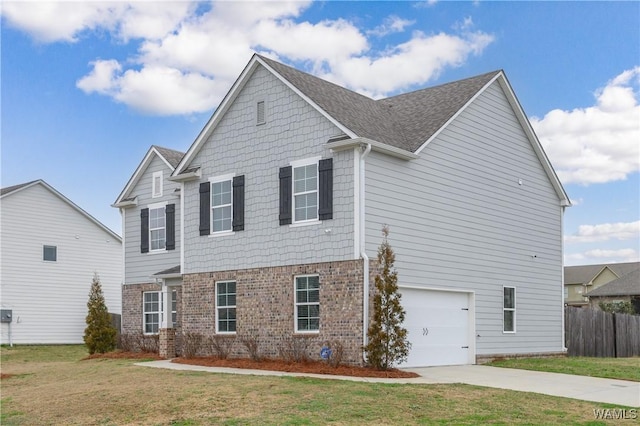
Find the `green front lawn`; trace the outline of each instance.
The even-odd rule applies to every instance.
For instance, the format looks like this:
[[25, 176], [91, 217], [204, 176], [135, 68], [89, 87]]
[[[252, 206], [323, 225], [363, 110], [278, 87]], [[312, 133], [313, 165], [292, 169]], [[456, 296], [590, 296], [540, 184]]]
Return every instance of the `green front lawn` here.
[[401, 385], [285, 377], [246, 376], [157, 369], [136, 366], [133, 360], [117, 359], [97, 359], [81, 361], [87, 352], [80, 346], [19, 346], [12, 348], [1, 347], [2, 373], [13, 375], [2, 380], [1, 425], [61, 424], [70, 425], [197, 425], [220, 424], [226, 425], [265, 424], [281, 425], [426, 424], [453, 424], [466, 425], [489, 424], [531, 424], [594, 425], [607, 423], [595, 420], [594, 409], [613, 408], [609, 405], [529, 393], [456, 384], [448, 385]]
[[511, 359], [495, 361], [487, 365], [499, 367], [551, 372], [578, 375], [634, 381], [640, 381], [640, 357], [628, 358], [602, 358], [580, 357], [559, 357], [555, 358], [531, 358]]

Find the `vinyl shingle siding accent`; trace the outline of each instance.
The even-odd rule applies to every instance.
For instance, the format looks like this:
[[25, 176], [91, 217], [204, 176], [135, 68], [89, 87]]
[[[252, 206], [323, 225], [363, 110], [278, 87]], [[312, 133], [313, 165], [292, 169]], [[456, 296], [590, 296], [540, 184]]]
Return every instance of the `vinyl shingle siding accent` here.
[[[330, 153], [325, 142], [341, 131], [264, 68], [259, 67], [191, 163], [201, 165], [202, 176], [231, 174], [246, 175], [244, 231], [214, 239], [199, 237], [199, 195], [198, 182], [185, 182], [185, 273], [202, 272], [243, 268], [353, 259], [353, 151]], [[279, 196], [280, 190], [279, 169], [294, 161], [314, 157], [333, 158], [333, 220], [300, 227], [279, 226]], [[255, 99], [265, 99], [269, 106], [269, 118], [264, 125], [255, 126]], [[332, 229], [331, 234], [323, 231], [328, 227]]]
[[[559, 198], [516, 119], [499, 85], [493, 84], [422, 152], [420, 160], [405, 162], [372, 152], [366, 161], [366, 251], [372, 259], [380, 242], [383, 223], [391, 227], [389, 241], [395, 251], [400, 285], [471, 290], [476, 292], [477, 354], [522, 353], [541, 351], [560, 351], [562, 347], [562, 261], [561, 210]], [[518, 325], [516, 334], [502, 334], [502, 301], [504, 285], [518, 287]]]

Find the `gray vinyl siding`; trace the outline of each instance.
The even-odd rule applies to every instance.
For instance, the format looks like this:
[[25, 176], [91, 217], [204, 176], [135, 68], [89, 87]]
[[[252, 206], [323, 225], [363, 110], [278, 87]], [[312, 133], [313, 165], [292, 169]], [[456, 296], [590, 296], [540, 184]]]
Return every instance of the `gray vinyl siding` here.
[[[353, 258], [353, 151], [331, 153], [325, 146], [330, 137], [341, 133], [337, 127], [315, 110], [285, 85], [262, 67], [258, 67], [201, 149], [191, 162], [190, 166], [201, 166], [201, 180], [185, 183], [185, 273], [190, 273], [345, 260]], [[279, 224], [279, 168], [288, 166], [293, 161], [316, 157], [333, 158], [333, 219], [307, 226], [293, 227]], [[211, 178], [232, 173], [245, 176], [245, 229], [226, 236], [199, 236], [199, 184]], [[265, 100], [266, 123], [256, 126], [256, 103]]]
[[[180, 189], [180, 184], [167, 180], [172, 171], [160, 157], [154, 156], [138, 182], [131, 191], [129, 197], [137, 196], [138, 204], [134, 207], [125, 208], [124, 230], [125, 240], [125, 284], [152, 282], [150, 276], [156, 273], [180, 264], [180, 193], [175, 191]], [[140, 211], [144, 208], [157, 203], [175, 204], [175, 219], [176, 245], [175, 250], [167, 250], [156, 252], [141, 253], [140, 249], [141, 239]], [[152, 180], [153, 172], [163, 171], [164, 184], [162, 197], [152, 198]]]
[[[2, 248], [0, 256], [0, 284], [2, 291], [1, 303], [2, 309], [13, 309], [13, 320], [11, 324], [12, 340], [14, 344], [76, 344], [83, 343], [88, 298], [94, 273], [98, 272], [108, 311], [114, 313], [121, 314], [122, 250], [121, 242], [41, 184], [37, 184], [1, 198], [1, 210]], [[43, 261], [43, 245], [57, 246], [57, 258], [55, 262]], [[2, 324], [0, 344], [8, 344], [8, 324]]]
[[[400, 285], [439, 288], [463, 289], [475, 292], [477, 354], [518, 353], [557, 351], [562, 350], [562, 246], [560, 201], [513, 112], [499, 85], [495, 82], [421, 152], [419, 159], [407, 162], [372, 152], [366, 163], [366, 251], [373, 259], [381, 240], [381, 226], [390, 225], [390, 243], [395, 251]], [[516, 334], [502, 333], [502, 286], [516, 286]]]

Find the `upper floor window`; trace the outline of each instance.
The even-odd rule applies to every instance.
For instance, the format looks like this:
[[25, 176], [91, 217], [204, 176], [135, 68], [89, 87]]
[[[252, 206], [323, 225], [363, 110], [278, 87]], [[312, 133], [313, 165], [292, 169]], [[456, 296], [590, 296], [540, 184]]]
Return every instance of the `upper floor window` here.
[[292, 168], [293, 169], [294, 222], [313, 220], [318, 218], [318, 178], [317, 162], [312, 164]]
[[281, 167], [279, 171], [280, 187], [280, 196], [279, 217], [280, 225], [314, 223], [320, 220], [333, 219], [333, 158], [321, 159], [317, 157], [309, 159], [291, 162], [289, 167]]
[[233, 230], [232, 229], [232, 180], [231, 178], [224, 180], [212, 182], [211, 190], [212, 204], [212, 231], [213, 233]]
[[175, 250], [175, 227], [175, 219], [176, 217], [175, 204], [168, 204], [158, 203], [150, 205], [146, 208], [141, 209], [140, 214], [141, 233], [140, 237], [141, 241], [141, 253], [155, 252], [159, 252], [163, 250]]
[[231, 234], [235, 231], [240, 231], [244, 230], [244, 207], [245, 175], [235, 176], [231, 174], [209, 178], [209, 182], [203, 182], [199, 184], [200, 214], [200, 235], [226, 235]]
[[516, 291], [515, 287], [503, 287], [503, 332], [508, 333], [514, 333], [516, 330]]
[[53, 246], [45, 245], [43, 247], [43, 260], [46, 261], [56, 262], [57, 260], [57, 246]]
[[223, 333], [236, 333], [236, 281], [225, 281], [216, 283], [216, 314], [217, 318], [216, 325], [216, 332]]
[[165, 249], [166, 241], [166, 231], [165, 208], [164, 206], [156, 208], [149, 208], [149, 232], [150, 248], [152, 251]]
[[258, 101], [256, 105], [256, 124], [258, 125], [263, 124], [266, 122], [265, 103], [264, 101]]
[[295, 332], [315, 332], [319, 331], [320, 314], [319, 283], [319, 276], [297, 276], [295, 279]]
[[162, 197], [163, 193], [163, 173], [162, 171], [158, 171], [153, 173], [152, 180], [152, 197], [155, 198]]

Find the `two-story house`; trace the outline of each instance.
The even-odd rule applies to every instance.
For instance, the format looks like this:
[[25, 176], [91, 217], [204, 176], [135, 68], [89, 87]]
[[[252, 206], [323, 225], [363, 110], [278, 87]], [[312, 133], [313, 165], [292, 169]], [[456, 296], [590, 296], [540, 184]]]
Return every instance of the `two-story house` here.
[[[412, 350], [404, 367], [472, 363], [483, 357], [563, 352], [562, 215], [570, 202], [502, 70], [385, 99], [375, 100], [259, 55], [254, 55], [200, 134], [166, 179], [163, 197], [175, 193], [175, 237], [175, 253], [159, 248], [145, 252], [145, 240], [154, 241], [145, 211], [154, 205], [151, 186], [154, 170], [146, 157], [115, 204], [125, 210], [125, 263], [138, 262], [141, 274], [136, 280], [125, 278], [123, 321], [125, 329], [159, 333], [167, 351], [174, 334], [168, 295], [174, 283], [180, 302], [175, 304], [182, 332], [257, 338], [264, 356], [277, 356], [279, 347], [288, 339], [303, 337], [310, 340], [310, 352], [317, 353], [325, 341], [338, 340], [344, 345], [346, 362], [363, 363], [362, 349], [371, 315], [377, 250], [382, 240], [382, 226], [389, 227]], [[242, 345], [235, 345], [236, 355], [242, 355]], [[161, 289], [164, 297], [149, 296]], [[149, 327], [150, 318], [161, 324]]]

